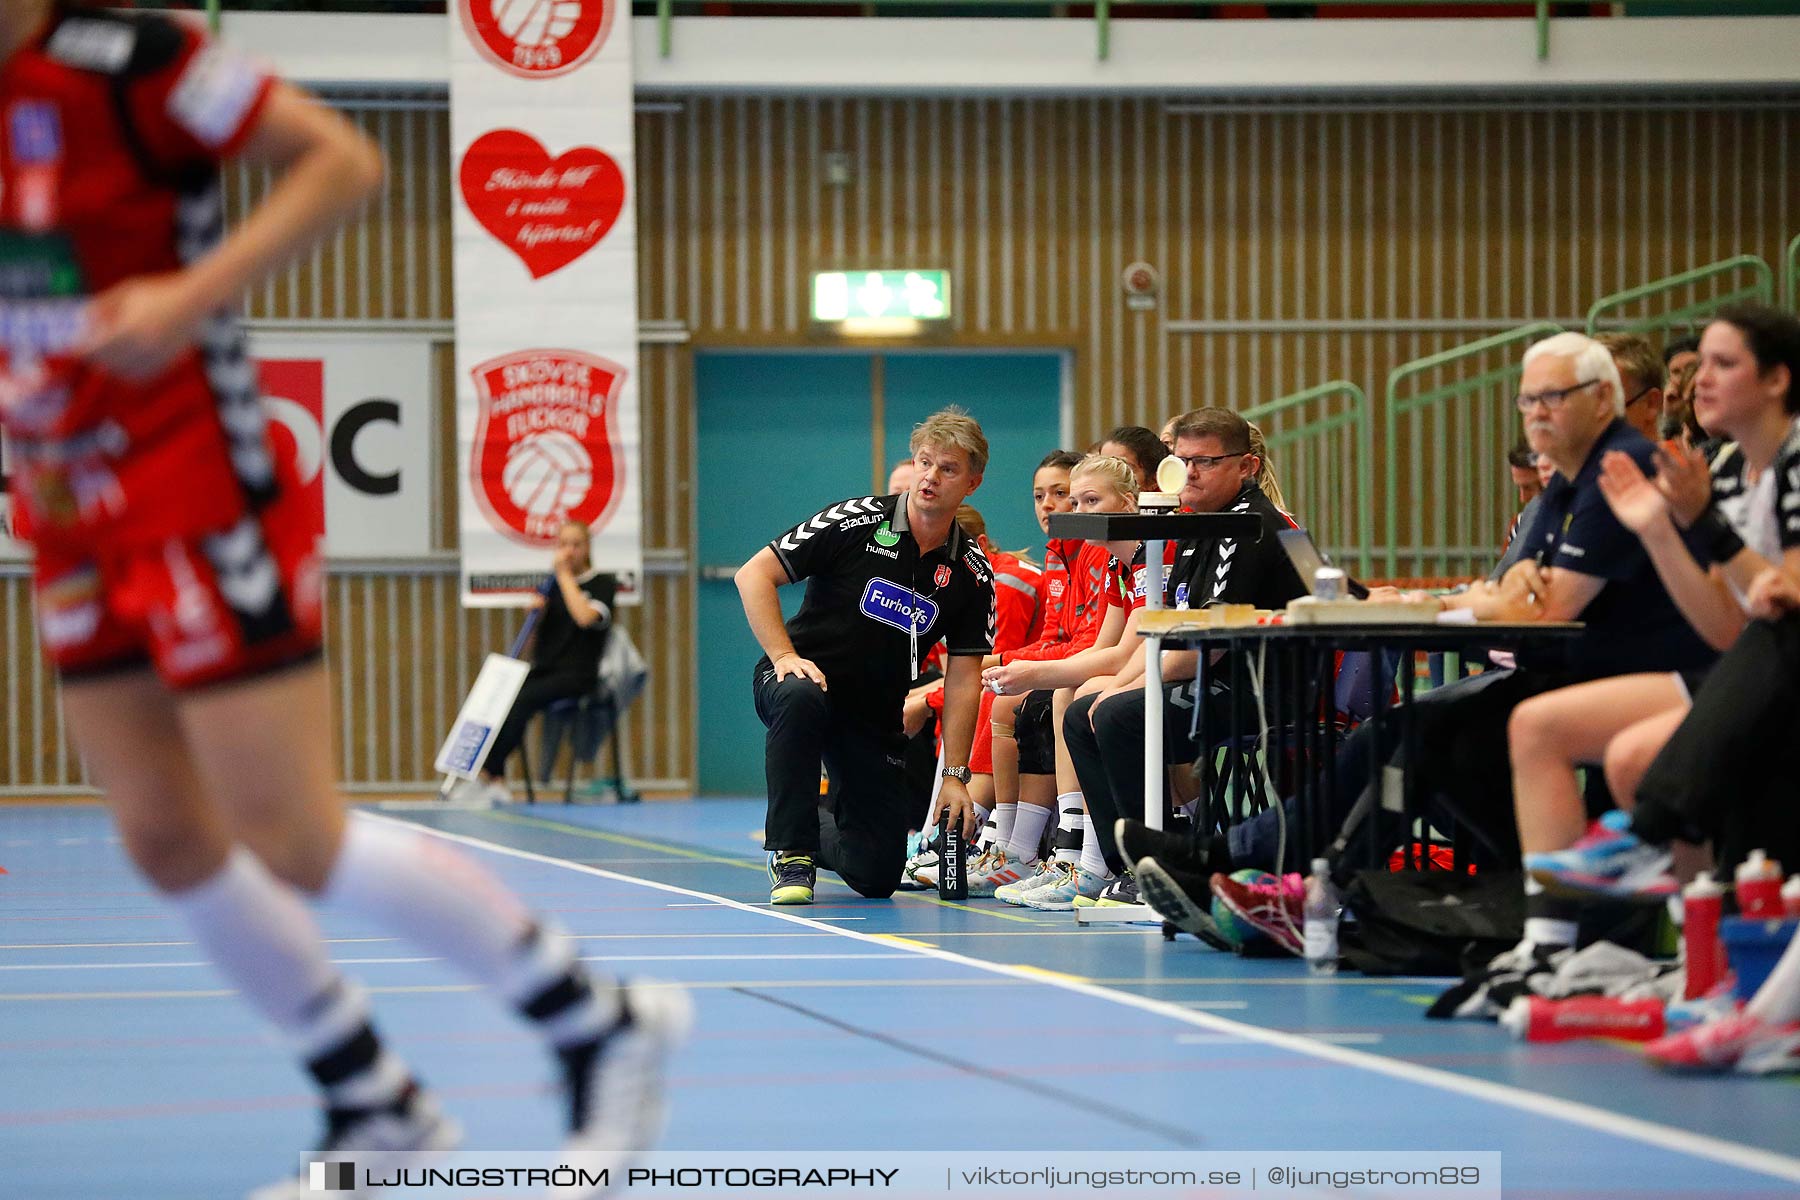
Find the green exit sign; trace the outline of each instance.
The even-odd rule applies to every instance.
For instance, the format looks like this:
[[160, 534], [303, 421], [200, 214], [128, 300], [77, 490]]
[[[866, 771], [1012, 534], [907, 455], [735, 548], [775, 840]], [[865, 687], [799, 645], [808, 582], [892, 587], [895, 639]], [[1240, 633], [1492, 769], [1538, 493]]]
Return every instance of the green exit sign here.
[[901, 271], [859, 271], [815, 273], [812, 277], [812, 317], [817, 322], [878, 321], [891, 320], [942, 321], [950, 318], [950, 272], [941, 270], [905, 270]]

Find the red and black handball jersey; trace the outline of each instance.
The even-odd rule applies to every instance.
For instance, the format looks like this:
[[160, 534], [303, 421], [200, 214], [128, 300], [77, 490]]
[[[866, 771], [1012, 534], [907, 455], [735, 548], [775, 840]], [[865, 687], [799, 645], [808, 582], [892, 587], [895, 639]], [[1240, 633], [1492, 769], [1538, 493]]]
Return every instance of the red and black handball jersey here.
[[163, 17], [85, 12], [60, 14], [0, 66], [0, 420], [6, 424], [20, 532], [46, 549], [74, 551], [100, 542], [119, 550], [230, 526], [274, 494], [277, 481], [255, 374], [236, 315], [222, 311], [207, 320], [196, 343], [155, 379], [135, 384], [101, 372], [72, 356], [89, 327], [89, 300], [120, 281], [175, 272], [216, 246], [224, 230], [218, 167], [247, 141], [273, 85], [271, 75], [183, 24]]

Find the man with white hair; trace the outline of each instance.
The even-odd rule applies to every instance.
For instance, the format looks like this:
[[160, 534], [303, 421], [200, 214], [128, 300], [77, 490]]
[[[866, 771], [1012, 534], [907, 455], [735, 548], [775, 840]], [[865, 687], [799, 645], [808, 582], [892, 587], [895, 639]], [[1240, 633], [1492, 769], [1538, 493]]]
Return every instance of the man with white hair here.
[[[1506, 721], [1515, 707], [1531, 696], [1576, 682], [1639, 671], [1691, 669], [1714, 657], [1672, 603], [1638, 538], [1616, 521], [1598, 485], [1603, 454], [1619, 449], [1653, 473], [1653, 445], [1622, 419], [1623, 390], [1611, 354], [1582, 333], [1562, 333], [1527, 350], [1518, 401], [1528, 445], [1556, 467], [1530, 529], [1520, 531], [1525, 556], [1497, 583], [1481, 582], [1462, 594], [1438, 598], [1445, 608], [1469, 608], [1477, 618], [1515, 622], [1582, 621], [1585, 630], [1554, 653], [1520, 654], [1516, 669], [1492, 670], [1426, 693], [1414, 703], [1417, 756], [1409, 765], [1429, 803], [1473, 836], [1473, 853], [1484, 868], [1517, 869], [1520, 855], [1512, 807]], [[1246, 885], [1221, 877], [1212, 880], [1214, 894], [1251, 923], [1288, 943], [1301, 922], [1298, 876], [1279, 887]], [[1367, 724], [1346, 742], [1338, 758], [1338, 780], [1367, 780], [1371, 753], [1397, 765], [1398, 722], [1384, 722], [1380, 746]], [[1529, 943], [1495, 966], [1514, 979], [1541, 966], [1549, 948], [1534, 948]], [[1440, 1001], [1444, 1015], [1489, 1015], [1482, 980], [1460, 999]], [[1191, 898], [1191, 864], [1160, 863], [1148, 873], [1140, 863], [1137, 874], [1156, 905], [1151, 879], [1159, 867]], [[1402, 840], [1409, 825], [1368, 798], [1384, 847]], [[1307, 830], [1311, 842], [1289, 860], [1303, 862], [1327, 844], [1334, 830]], [[1208, 867], [1269, 866], [1214, 857]], [[1354, 796], [1333, 796], [1337, 814], [1347, 811]], [[1361, 852], [1363, 833], [1349, 842]]]

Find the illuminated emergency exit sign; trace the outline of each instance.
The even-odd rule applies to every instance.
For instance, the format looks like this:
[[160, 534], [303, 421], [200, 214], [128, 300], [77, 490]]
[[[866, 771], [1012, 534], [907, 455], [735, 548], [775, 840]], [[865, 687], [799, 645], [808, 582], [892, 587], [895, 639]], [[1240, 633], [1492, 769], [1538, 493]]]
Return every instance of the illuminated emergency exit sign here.
[[862, 271], [814, 273], [812, 277], [812, 318], [823, 323], [896, 320], [907, 321], [942, 321], [950, 319], [950, 274], [941, 270], [908, 270], [900, 271]]

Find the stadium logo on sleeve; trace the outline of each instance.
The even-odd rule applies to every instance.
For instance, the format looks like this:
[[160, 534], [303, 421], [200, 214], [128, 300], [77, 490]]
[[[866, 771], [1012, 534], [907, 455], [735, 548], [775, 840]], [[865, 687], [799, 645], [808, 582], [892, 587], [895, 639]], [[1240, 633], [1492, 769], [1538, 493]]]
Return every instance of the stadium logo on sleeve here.
[[628, 374], [623, 366], [593, 355], [558, 348], [522, 351], [483, 362], [472, 370], [480, 410], [469, 464], [471, 491], [493, 527], [514, 542], [539, 548], [551, 546], [563, 521], [578, 520], [598, 529], [619, 500], [623, 468], [616, 455], [615, 402]]
[[922, 635], [934, 623], [938, 614], [938, 606], [931, 600], [918, 596], [909, 589], [876, 577], [868, 582], [860, 603], [860, 609], [863, 614], [878, 622], [906, 633], [915, 629]]
[[593, 56], [605, 42], [612, 26], [617, 0], [455, 0], [466, 37], [483, 57], [511, 74], [526, 78], [547, 78], [571, 72]]

